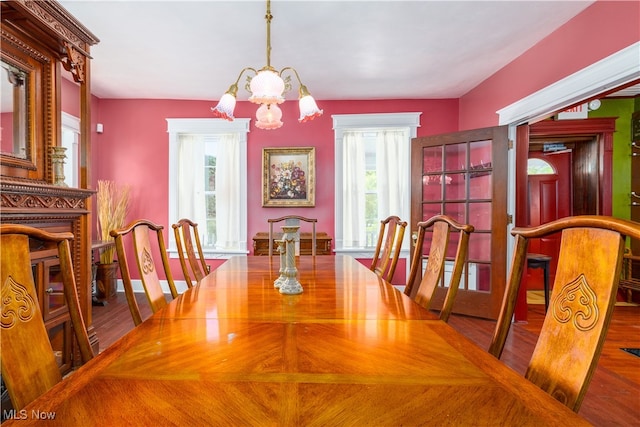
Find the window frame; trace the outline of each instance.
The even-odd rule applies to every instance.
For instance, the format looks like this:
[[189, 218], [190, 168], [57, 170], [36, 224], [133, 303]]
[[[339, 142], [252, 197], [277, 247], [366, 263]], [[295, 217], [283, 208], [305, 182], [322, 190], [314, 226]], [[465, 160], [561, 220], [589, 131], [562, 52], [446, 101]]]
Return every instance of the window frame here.
[[[238, 118], [231, 122], [221, 119], [193, 118], [167, 118], [167, 132], [169, 136], [169, 191], [168, 216], [169, 224], [174, 224], [179, 220], [178, 215], [177, 196], [178, 146], [179, 140], [178, 135], [183, 133], [196, 134], [207, 134], [238, 133], [240, 145], [240, 163], [238, 171], [247, 171], [247, 140], [249, 129], [250, 119]], [[240, 231], [239, 247], [244, 249], [231, 250], [227, 249], [223, 250], [202, 247], [206, 259], [227, 259], [233, 256], [248, 254], [247, 239], [247, 173], [242, 173], [238, 177], [243, 196], [240, 200], [241, 224], [245, 224]], [[179, 258], [173, 230], [168, 233], [168, 243], [167, 251], [170, 258]]]
[[[75, 188], [79, 188], [79, 173], [80, 139], [81, 133], [80, 118], [72, 115], [65, 112], [61, 112], [61, 145], [66, 147], [67, 149], [65, 153], [66, 159], [64, 167], [65, 183], [70, 187]], [[65, 140], [65, 133], [72, 133], [74, 137], [74, 140], [69, 147]]]
[[[364, 131], [370, 130], [408, 128], [409, 132], [409, 154], [410, 150], [411, 139], [417, 137], [417, 129], [420, 125], [421, 112], [405, 112], [401, 113], [382, 113], [358, 114], [332, 115], [335, 140], [335, 194], [334, 198], [335, 204], [335, 252], [350, 255], [357, 258], [372, 258], [375, 252], [375, 248], [343, 248], [343, 204], [342, 200], [343, 172], [342, 168], [343, 156], [343, 135], [345, 131], [353, 130]], [[408, 243], [409, 233], [405, 233], [405, 241], [400, 257], [407, 258], [410, 252]], [[406, 198], [407, 202], [406, 213], [410, 214], [410, 186], [408, 186]], [[407, 159], [406, 180], [410, 181], [410, 159]]]

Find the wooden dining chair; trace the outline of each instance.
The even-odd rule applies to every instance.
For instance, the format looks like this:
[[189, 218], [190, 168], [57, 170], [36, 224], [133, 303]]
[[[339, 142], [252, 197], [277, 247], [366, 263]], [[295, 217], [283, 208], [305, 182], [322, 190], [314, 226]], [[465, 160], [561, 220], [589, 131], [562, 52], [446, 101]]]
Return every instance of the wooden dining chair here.
[[380, 228], [376, 248], [370, 269], [390, 283], [395, 273], [403, 242], [404, 234], [407, 222], [402, 220], [397, 216], [390, 216], [380, 221]]
[[[198, 231], [198, 225], [188, 219], [184, 218], [172, 225], [174, 232], [175, 238], [181, 266], [186, 283], [189, 288], [193, 286], [191, 275], [192, 274], [198, 284], [204, 276], [210, 272], [210, 268], [206, 263]], [[198, 253], [195, 252], [196, 248]]]
[[299, 225], [301, 221], [307, 222], [312, 224], [312, 239], [311, 246], [312, 256], [316, 256], [316, 227], [317, 219], [313, 219], [300, 216], [296, 215], [289, 215], [281, 217], [267, 220], [269, 224], [269, 244], [269, 256], [272, 256], [275, 250], [274, 245], [274, 236], [273, 229], [274, 223], [284, 222], [288, 225]]
[[[430, 309], [432, 299], [437, 288], [442, 281], [447, 257], [449, 243], [451, 239], [450, 235], [453, 230], [458, 232], [458, 243], [453, 263], [453, 268], [450, 278], [447, 291], [440, 314], [440, 319], [447, 322], [450, 316], [454, 301], [458, 290], [468, 251], [469, 236], [475, 230], [472, 225], [459, 223], [447, 215], [437, 215], [425, 221], [417, 224], [418, 233], [409, 276], [405, 293], [426, 309]], [[423, 245], [427, 230], [432, 230], [426, 268], [423, 272]], [[423, 273], [420, 280], [419, 273]]]
[[574, 411], [578, 412], [597, 364], [615, 305], [622, 266], [626, 237], [640, 239], [640, 223], [604, 216], [576, 216], [564, 218], [531, 228], [514, 228], [511, 233], [515, 236], [515, 244], [508, 281], [494, 334], [489, 350], [495, 357], [500, 358], [508, 334], [525, 265], [528, 244], [531, 239], [540, 238], [561, 232], [560, 248], [554, 285], [551, 291], [549, 308], [546, 314], [540, 334], [526, 372], [525, 377]]
[[130, 268], [125, 247], [125, 237], [129, 242], [129, 247], [133, 246], [135, 258], [135, 265], [139, 274], [148, 301], [153, 313], [164, 307], [167, 303], [159, 278], [156, 264], [153, 257], [153, 251], [150, 236], [155, 234], [157, 239], [157, 247], [161, 256], [162, 266], [168, 283], [172, 298], [176, 298], [178, 294], [173, 279], [166, 250], [162, 231], [164, 227], [145, 219], [140, 219], [132, 222], [122, 229], [110, 230], [110, 235], [115, 238], [116, 251], [126, 296], [135, 326], [142, 323], [141, 313], [134, 294]]
[[61, 374], [44, 323], [34, 279], [29, 249], [36, 247], [40, 250], [49, 250], [58, 257], [64, 292], [73, 330], [77, 338], [78, 347], [83, 363], [94, 357], [87, 333], [79, 302], [69, 242], [75, 237], [70, 232], [52, 233], [25, 225], [3, 224], [0, 229], [2, 255], [0, 259], [1, 301], [1, 373], [14, 409], [18, 411], [62, 380]]

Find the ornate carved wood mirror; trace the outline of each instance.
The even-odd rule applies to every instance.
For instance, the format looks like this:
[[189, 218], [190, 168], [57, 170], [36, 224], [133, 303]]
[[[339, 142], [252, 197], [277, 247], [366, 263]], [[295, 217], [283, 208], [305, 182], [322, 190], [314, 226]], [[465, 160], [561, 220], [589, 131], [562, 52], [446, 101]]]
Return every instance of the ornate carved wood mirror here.
[[[0, 79], [2, 98], [1, 112], [0, 175], [8, 177], [28, 179], [48, 183], [53, 183], [49, 152], [50, 147], [60, 146], [61, 110], [61, 76], [64, 68], [79, 85], [80, 120], [84, 121], [81, 139], [84, 157], [89, 154], [90, 122], [89, 113], [90, 93], [88, 73], [89, 48], [99, 40], [54, 0], [38, 1], [14, 0], [0, 2], [2, 23], [1, 30], [1, 58]], [[83, 176], [79, 188], [88, 188], [88, 176]], [[80, 163], [87, 164], [89, 159], [83, 158]]]

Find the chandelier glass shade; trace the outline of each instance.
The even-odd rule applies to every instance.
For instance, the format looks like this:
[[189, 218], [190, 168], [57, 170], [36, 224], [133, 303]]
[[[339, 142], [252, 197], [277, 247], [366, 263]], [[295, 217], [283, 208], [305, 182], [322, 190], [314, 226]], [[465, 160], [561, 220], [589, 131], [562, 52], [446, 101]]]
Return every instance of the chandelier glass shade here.
[[251, 77], [247, 77], [248, 83], [244, 86], [251, 94], [248, 101], [260, 105], [256, 113], [256, 127], [263, 129], [276, 129], [284, 125], [281, 120], [282, 112], [278, 105], [285, 101], [283, 94], [291, 88], [291, 76], [283, 77], [283, 73], [290, 72], [295, 76], [299, 85], [299, 105], [300, 113], [299, 122], [306, 122], [322, 115], [323, 111], [319, 109], [314, 99], [305, 85], [303, 85], [296, 70], [291, 67], [286, 67], [278, 72], [270, 65], [270, 25], [272, 17], [270, 9], [270, 0], [267, 0], [267, 12], [265, 17], [267, 22], [267, 65], [259, 70], [249, 67], [242, 69], [235, 83], [231, 85], [227, 91], [220, 99], [217, 105], [211, 108], [214, 117], [222, 118], [230, 121], [234, 120], [234, 111], [236, 103], [239, 81], [246, 72], [253, 73]]

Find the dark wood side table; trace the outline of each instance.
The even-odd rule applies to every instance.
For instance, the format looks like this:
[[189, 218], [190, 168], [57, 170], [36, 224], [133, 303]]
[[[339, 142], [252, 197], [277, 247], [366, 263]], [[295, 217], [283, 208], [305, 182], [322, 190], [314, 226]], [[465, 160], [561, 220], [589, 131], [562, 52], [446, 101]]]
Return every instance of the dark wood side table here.
[[540, 268], [544, 269], [543, 270], [544, 283], [543, 281], [544, 289], [545, 311], [547, 311], [549, 303], [549, 264], [552, 258], [553, 257], [544, 254], [528, 253], [527, 256], [527, 267], [533, 269]]
[[[269, 243], [268, 245], [269, 236], [269, 232], [258, 232], [253, 238], [254, 255], [259, 256], [268, 256], [269, 252]], [[332, 237], [325, 232], [316, 232], [316, 255], [331, 255], [331, 245]], [[311, 247], [312, 245], [312, 234], [309, 232], [300, 232], [300, 255], [312, 255]], [[274, 240], [280, 239], [282, 237], [282, 233], [278, 232], [279, 233], [274, 232]]]

